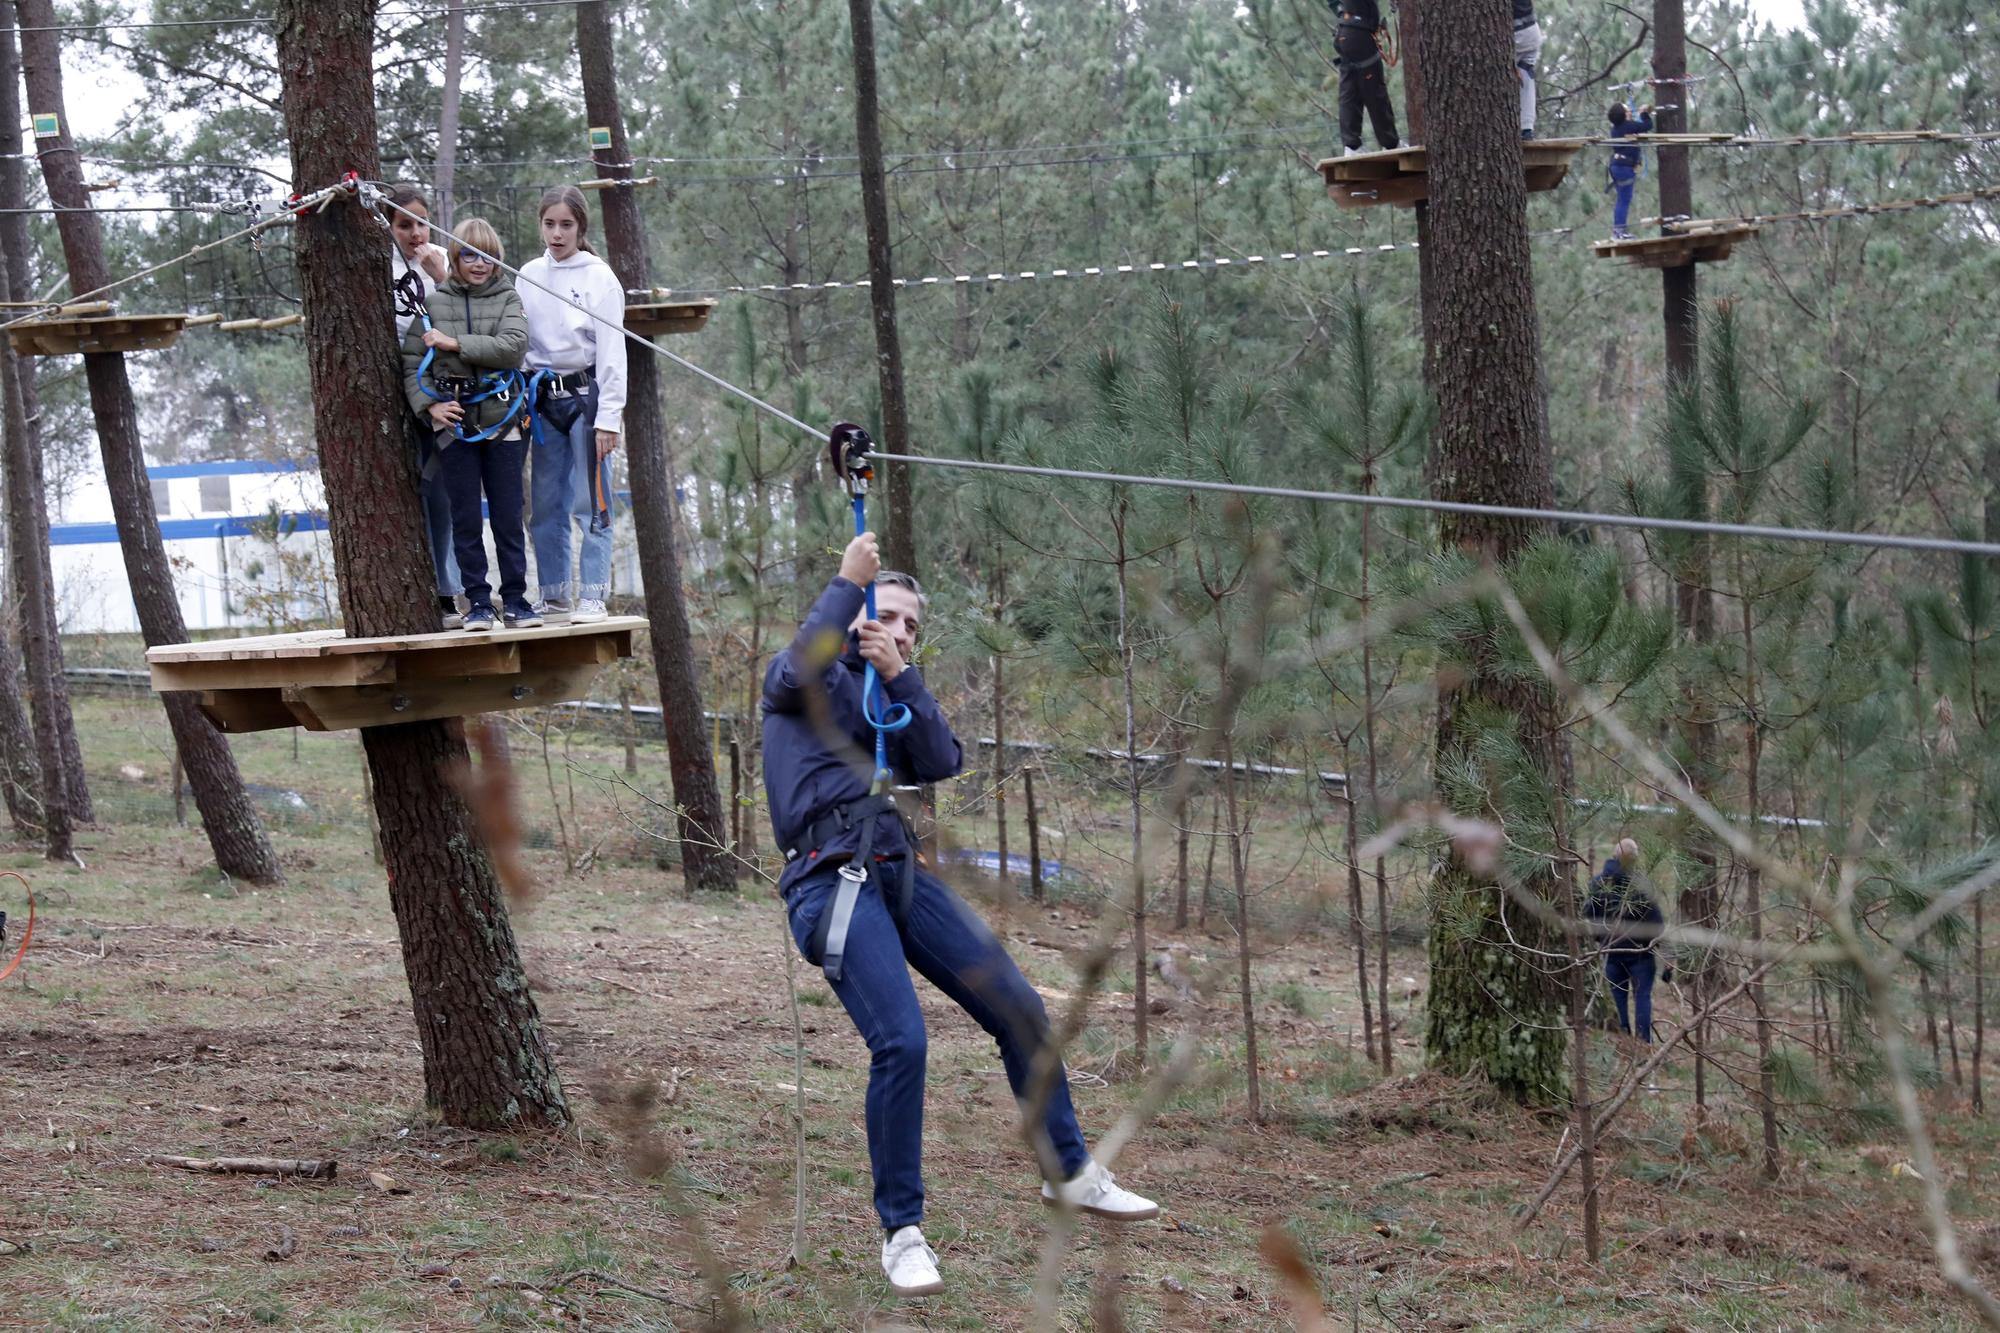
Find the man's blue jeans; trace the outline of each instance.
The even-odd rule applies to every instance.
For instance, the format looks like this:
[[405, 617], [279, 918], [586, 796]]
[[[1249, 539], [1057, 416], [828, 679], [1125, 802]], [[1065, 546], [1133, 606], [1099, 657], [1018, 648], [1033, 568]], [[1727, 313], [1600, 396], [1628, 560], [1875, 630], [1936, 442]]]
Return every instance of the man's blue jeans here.
[[1621, 235], [1625, 233], [1637, 175], [1636, 170], [1631, 166], [1615, 162], [1610, 166], [1609, 173], [1615, 196], [1614, 213], [1614, 233]]
[[[899, 928], [884, 896], [885, 885], [892, 894], [902, 866], [895, 860], [874, 864], [856, 903], [846, 943], [841, 980], [831, 984], [872, 1053], [865, 1117], [877, 1212], [887, 1232], [923, 1221], [921, 1147], [927, 1056], [925, 1025], [910, 974], [911, 967], [957, 1003], [996, 1040], [1005, 1072], [1018, 1102], [1027, 1103], [1035, 1057], [1051, 1031], [1043, 1002], [986, 924], [946, 885], [919, 868], [907, 921]], [[1042, 1121], [1065, 1179], [1075, 1175], [1088, 1162], [1088, 1151], [1077, 1123], [1065, 1074], [1054, 1077]], [[838, 873], [831, 869], [800, 880], [786, 900], [792, 935], [810, 963], [814, 927], [834, 897]]]
[[594, 381], [575, 394], [560, 399], [545, 390], [535, 410], [539, 420], [532, 453], [531, 516], [530, 529], [541, 599], [567, 600], [571, 595], [571, 522], [583, 534], [575, 597], [603, 601], [609, 590], [612, 543], [611, 531], [591, 532], [591, 519], [596, 497], [592, 493], [592, 468], [597, 468], [607, 513], [613, 500], [608, 465], [597, 460], [594, 431], [598, 390]]
[[[1649, 951], [1613, 951], [1606, 954], [1604, 968], [1614, 998], [1621, 1031], [1635, 1033], [1643, 1041], [1650, 1043], [1652, 1039], [1652, 993], [1656, 971], [1654, 955]], [[1628, 1017], [1628, 997], [1630, 1002], [1630, 1012]]]
[[[455, 597], [461, 592], [461, 582], [455, 556], [451, 498], [440, 468], [432, 470], [430, 461], [437, 456], [436, 433], [411, 415], [411, 434], [416, 446], [420, 498], [439, 597]], [[427, 478], [423, 475], [428, 469], [432, 473]]]

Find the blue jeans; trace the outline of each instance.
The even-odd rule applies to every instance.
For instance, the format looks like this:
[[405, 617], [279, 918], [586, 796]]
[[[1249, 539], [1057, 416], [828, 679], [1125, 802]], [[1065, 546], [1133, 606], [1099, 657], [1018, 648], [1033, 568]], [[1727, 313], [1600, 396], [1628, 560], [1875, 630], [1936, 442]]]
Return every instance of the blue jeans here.
[[[1612, 991], [1621, 1031], [1635, 1033], [1643, 1041], [1650, 1043], [1652, 1039], [1652, 994], [1656, 969], [1654, 955], [1649, 951], [1613, 951], [1605, 955], [1604, 971]], [[1632, 1009], [1628, 1018], [1628, 995]]]
[[481, 509], [482, 491], [500, 568], [502, 608], [511, 611], [526, 610], [526, 546], [522, 522], [522, 474], [527, 451], [527, 441], [518, 438], [474, 444], [452, 441], [444, 450], [440, 476], [451, 499], [456, 559], [464, 580], [463, 591], [471, 608], [492, 608]]
[[539, 427], [532, 452], [531, 531], [541, 598], [565, 600], [571, 596], [571, 521], [582, 534], [576, 597], [603, 601], [609, 590], [612, 543], [610, 530], [590, 531], [596, 497], [592, 494], [592, 467], [596, 467], [607, 513], [613, 498], [608, 466], [597, 460], [594, 432], [598, 391], [594, 381], [573, 395], [560, 399], [545, 391], [535, 409]]
[[1628, 165], [1612, 163], [1609, 172], [1615, 196], [1614, 215], [1614, 233], [1625, 233], [1637, 175], [1635, 169]]
[[[951, 998], [996, 1040], [1004, 1069], [1017, 1100], [1027, 1101], [1035, 1057], [1051, 1031], [1043, 1002], [985, 923], [946, 885], [919, 868], [907, 922], [899, 927], [882, 892], [897, 883], [900, 861], [879, 862], [862, 888], [850, 923], [841, 980], [831, 985], [871, 1051], [871, 1067], [864, 1112], [877, 1212], [886, 1231], [922, 1222], [921, 1144], [928, 1042], [910, 967]], [[1056, 1074], [1048, 1096], [1042, 1124], [1066, 1179], [1083, 1169], [1089, 1158], [1071, 1100], [1065, 1073]], [[801, 952], [810, 963], [814, 928], [833, 898], [838, 873], [831, 869], [800, 880], [786, 900], [791, 930]]]
[[439, 597], [456, 597], [462, 588], [455, 556], [451, 502], [440, 468], [427, 477], [423, 475], [437, 454], [435, 433], [411, 415], [411, 433], [416, 445], [420, 500]]

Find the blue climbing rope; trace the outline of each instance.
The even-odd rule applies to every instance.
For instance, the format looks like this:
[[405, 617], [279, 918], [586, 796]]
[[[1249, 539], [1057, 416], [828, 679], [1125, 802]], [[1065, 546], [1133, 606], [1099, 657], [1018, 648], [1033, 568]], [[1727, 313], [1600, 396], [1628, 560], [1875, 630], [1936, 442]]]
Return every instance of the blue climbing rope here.
[[[834, 471], [846, 486], [850, 495], [855, 537], [866, 533], [866, 495], [874, 473], [868, 457], [873, 441], [860, 426], [840, 422], [829, 435]], [[913, 718], [908, 706], [898, 703], [885, 707], [884, 687], [874, 663], [867, 663], [864, 670], [862, 706], [864, 718], [875, 734], [875, 784], [886, 785], [891, 776], [887, 758], [887, 736], [909, 726]], [[877, 616], [876, 587], [872, 580], [865, 591], [867, 620], [873, 621]]]
[[[462, 421], [453, 425], [452, 434], [456, 441], [469, 444], [482, 443], [497, 437], [515, 423], [527, 408], [533, 430], [533, 413], [530, 406], [546, 372], [538, 370], [532, 378], [524, 376], [519, 370], [489, 371], [479, 377], [480, 391], [468, 397], [447, 396], [433, 387], [431, 371], [437, 348], [427, 346], [418, 368], [417, 377], [419, 389], [434, 401], [456, 401], [465, 407], [497, 397], [509, 407], [507, 414], [497, 423], [483, 431], [468, 435]], [[418, 310], [425, 332], [431, 331], [432, 324], [427, 312]]]

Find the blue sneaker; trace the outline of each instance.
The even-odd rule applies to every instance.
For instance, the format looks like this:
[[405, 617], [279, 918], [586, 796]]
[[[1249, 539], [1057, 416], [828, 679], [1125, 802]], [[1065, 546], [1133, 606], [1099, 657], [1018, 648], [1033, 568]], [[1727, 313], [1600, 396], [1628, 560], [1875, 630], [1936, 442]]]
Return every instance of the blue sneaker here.
[[492, 608], [486, 605], [478, 605], [468, 610], [463, 617], [463, 629], [468, 632], [491, 632], [495, 627], [495, 617]]
[[527, 604], [523, 602], [505, 609], [503, 618], [505, 627], [509, 629], [523, 629], [543, 626], [545, 622], [543, 617]]

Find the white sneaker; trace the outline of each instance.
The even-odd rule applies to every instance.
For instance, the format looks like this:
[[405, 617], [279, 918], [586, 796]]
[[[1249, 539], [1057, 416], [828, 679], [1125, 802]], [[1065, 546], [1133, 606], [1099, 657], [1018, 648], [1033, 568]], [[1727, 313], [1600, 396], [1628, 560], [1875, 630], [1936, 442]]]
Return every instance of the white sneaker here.
[[1157, 1217], [1160, 1209], [1156, 1203], [1117, 1185], [1112, 1174], [1092, 1159], [1074, 1179], [1053, 1188], [1046, 1180], [1042, 1187], [1042, 1200], [1052, 1207], [1064, 1202], [1078, 1211], [1113, 1220], [1126, 1221], [1144, 1220]]
[[886, 1239], [882, 1251], [882, 1266], [889, 1283], [899, 1297], [915, 1297], [940, 1293], [945, 1289], [937, 1267], [937, 1256], [925, 1240], [918, 1226], [904, 1226]]
[[568, 616], [570, 623], [579, 624], [600, 622], [606, 620], [608, 615], [605, 603], [600, 599], [583, 598], [578, 600], [573, 611]]
[[572, 614], [571, 605], [560, 599], [545, 599], [534, 603], [533, 608], [535, 614], [543, 619], [545, 624], [567, 623]]
[[1363, 150], [1357, 146], [1345, 147], [1342, 154], [1343, 157], [1351, 157], [1361, 155]]

